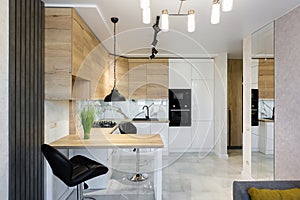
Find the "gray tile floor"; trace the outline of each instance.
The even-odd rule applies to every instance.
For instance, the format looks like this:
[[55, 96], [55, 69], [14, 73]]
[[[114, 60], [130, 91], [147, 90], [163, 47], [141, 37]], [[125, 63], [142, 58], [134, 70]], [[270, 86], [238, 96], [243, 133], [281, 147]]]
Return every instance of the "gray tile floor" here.
[[[215, 154], [202, 155], [198, 153], [191, 153], [177, 154], [173, 153], [168, 156], [163, 157], [164, 168], [163, 169], [163, 200], [217, 200], [221, 199], [230, 200], [232, 199], [232, 182], [235, 180], [243, 180], [241, 175], [242, 167], [242, 151], [229, 151], [229, 159], [219, 159]], [[98, 191], [89, 191], [88, 194], [98, 200], [154, 200], [153, 189], [153, 183], [151, 171], [153, 164], [151, 157], [142, 157], [141, 162], [141, 170], [150, 172], [150, 178], [146, 181], [138, 183], [129, 182], [126, 177], [128, 169], [134, 168], [134, 157], [130, 158], [119, 157], [114, 160], [113, 166], [118, 166], [113, 170], [112, 178], [107, 189]], [[255, 153], [253, 156], [255, 162], [253, 167], [267, 165], [265, 162], [270, 162], [270, 156], [265, 159], [263, 154]], [[270, 177], [270, 170], [265, 170], [265, 169], [258, 173], [260, 177]], [[256, 173], [261, 169], [261, 167], [257, 167]], [[75, 199], [74, 196], [68, 199]]]

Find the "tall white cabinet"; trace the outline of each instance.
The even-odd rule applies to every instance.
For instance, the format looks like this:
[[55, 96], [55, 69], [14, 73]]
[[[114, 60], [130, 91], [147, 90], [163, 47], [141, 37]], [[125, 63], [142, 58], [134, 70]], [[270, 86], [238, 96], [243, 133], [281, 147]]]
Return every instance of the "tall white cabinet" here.
[[214, 59], [169, 59], [169, 85], [170, 89], [191, 89], [192, 101], [191, 109], [192, 127], [169, 127], [169, 152], [182, 152], [186, 151], [193, 152], [208, 152], [213, 151], [214, 143], [214, 81]]

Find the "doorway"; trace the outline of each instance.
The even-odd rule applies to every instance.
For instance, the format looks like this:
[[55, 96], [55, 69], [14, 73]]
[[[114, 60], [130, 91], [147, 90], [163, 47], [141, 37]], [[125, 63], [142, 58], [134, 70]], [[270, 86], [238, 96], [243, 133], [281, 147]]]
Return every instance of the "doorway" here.
[[228, 62], [228, 99], [228, 134], [227, 149], [242, 149], [242, 144], [243, 136], [242, 138], [243, 124], [243, 89], [242, 85], [243, 77], [242, 79], [243, 73], [243, 59], [229, 59]]

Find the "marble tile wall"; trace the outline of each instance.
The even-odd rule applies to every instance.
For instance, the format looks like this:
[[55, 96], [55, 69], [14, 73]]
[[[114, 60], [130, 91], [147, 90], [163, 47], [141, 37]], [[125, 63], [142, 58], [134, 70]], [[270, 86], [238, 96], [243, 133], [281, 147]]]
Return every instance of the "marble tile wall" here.
[[1, 96], [0, 101], [0, 124], [1, 134], [0, 157], [0, 175], [1, 179], [0, 184], [0, 193], [2, 199], [8, 199], [8, 184], [9, 186], [8, 179], [9, 157], [8, 150], [9, 152], [8, 145], [8, 113], [9, 115], [8, 106], [8, 75], [9, 69], [8, 54], [9, 56], [8, 47], [9, 34], [8, 23], [9, 15], [8, 10], [9, 2], [10, 1], [6, 0], [1, 1], [0, 14], [0, 25], [1, 29], [0, 36], [0, 58], [1, 56], [0, 63], [0, 92]]
[[284, 16], [275, 21], [275, 105], [276, 109], [275, 114], [275, 179], [300, 179], [300, 175], [299, 171], [300, 167], [300, 158], [299, 160], [300, 150], [299, 146], [300, 140], [300, 122], [299, 124], [300, 108], [299, 104], [300, 102], [300, 47], [299, 49], [300, 41], [300, 25], [299, 21], [300, 17], [300, 6], [299, 6]]
[[90, 105], [94, 105], [96, 112], [96, 120], [112, 120], [131, 119], [135, 117], [141, 118], [145, 118], [145, 110], [147, 109], [142, 109], [145, 105], [149, 106], [149, 112], [150, 118], [156, 118], [164, 120], [164, 119], [168, 119], [168, 100], [129, 100], [122, 102], [116, 102], [108, 103], [101, 100], [95, 101], [76, 101], [77, 107], [77, 115], [84, 106]]

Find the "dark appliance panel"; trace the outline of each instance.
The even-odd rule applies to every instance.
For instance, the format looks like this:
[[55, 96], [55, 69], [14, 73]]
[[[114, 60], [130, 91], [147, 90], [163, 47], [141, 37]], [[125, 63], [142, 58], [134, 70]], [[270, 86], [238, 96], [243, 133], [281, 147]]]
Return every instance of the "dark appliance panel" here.
[[252, 89], [251, 92], [251, 126], [259, 126], [258, 115], [258, 89]]
[[190, 109], [191, 107], [191, 89], [169, 89], [169, 101], [170, 109]]
[[169, 126], [191, 126], [191, 89], [169, 89]]

